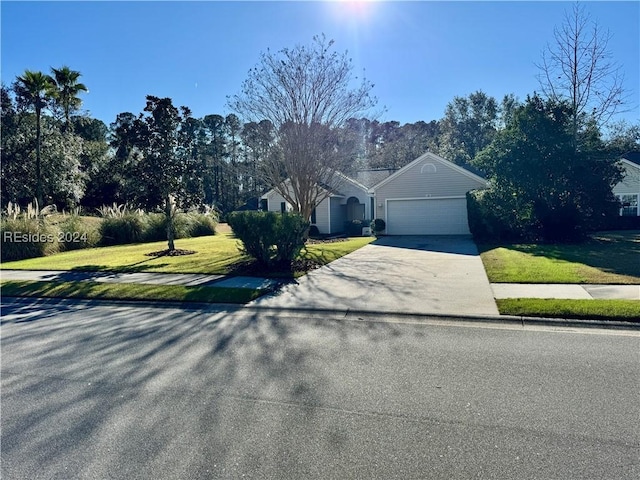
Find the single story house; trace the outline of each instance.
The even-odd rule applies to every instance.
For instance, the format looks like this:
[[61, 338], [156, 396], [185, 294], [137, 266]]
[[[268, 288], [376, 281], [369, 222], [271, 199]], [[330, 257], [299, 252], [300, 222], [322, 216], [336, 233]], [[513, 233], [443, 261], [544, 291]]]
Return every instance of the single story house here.
[[623, 157], [620, 162], [624, 172], [624, 177], [621, 182], [614, 186], [613, 193], [617, 196], [621, 203], [620, 216], [640, 216], [640, 152], [631, 152]]
[[[344, 175], [338, 175], [334, 186], [321, 187], [329, 195], [317, 205], [311, 215], [311, 225], [315, 225], [321, 234], [333, 234], [345, 232], [345, 222], [355, 220], [364, 220], [372, 218], [370, 197], [368, 193], [368, 188], [355, 180]], [[261, 209], [269, 211], [284, 212], [293, 210], [291, 206], [277, 190], [272, 189], [262, 196]]]
[[[386, 223], [386, 235], [470, 235], [467, 217], [466, 193], [471, 190], [488, 187], [488, 183], [485, 179], [470, 171], [429, 152], [400, 169], [359, 172], [354, 179], [346, 177], [329, 192], [329, 196], [317, 205], [310, 222], [323, 234], [343, 233], [346, 222], [357, 220], [369, 221], [375, 218], [382, 218]], [[271, 211], [286, 211], [290, 209], [283, 197], [273, 189], [263, 195], [263, 209]]]

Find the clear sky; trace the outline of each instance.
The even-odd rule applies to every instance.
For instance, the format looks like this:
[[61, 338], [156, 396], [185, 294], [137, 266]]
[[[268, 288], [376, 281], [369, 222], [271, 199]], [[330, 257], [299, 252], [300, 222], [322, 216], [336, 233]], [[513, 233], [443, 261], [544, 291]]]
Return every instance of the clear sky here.
[[[121, 112], [141, 113], [147, 94], [172, 98], [175, 104], [188, 106], [197, 118], [212, 113], [227, 115], [226, 97], [238, 92], [249, 69], [258, 64], [260, 52], [309, 43], [314, 35], [323, 33], [335, 41], [336, 51], [347, 51], [354, 62], [355, 74], [364, 75], [375, 84], [374, 93], [386, 111], [379, 120], [396, 120], [402, 123], [440, 119], [453, 96], [464, 96], [480, 89], [500, 100], [504, 94], [515, 93], [521, 100], [538, 88], [536, 64], [546, 43], [553, 41], [553, 31], [573, 4], [564, 2], [124, 2], [25, 2], [1, 1], [1, 79], [7, 85], [26, 69], [48, 71], [50, 67], [66, 65], [81, 72], [90, 92], [83, 96], [85, 110], [108, 124]], [[635, 122], [640, 121], [640, 1], [621, 2], [589, 2], [585, 5], [593, 20], [613, 34], [609, 47], [616, 61], [622, 64], [633, 110], [620, 117]]]

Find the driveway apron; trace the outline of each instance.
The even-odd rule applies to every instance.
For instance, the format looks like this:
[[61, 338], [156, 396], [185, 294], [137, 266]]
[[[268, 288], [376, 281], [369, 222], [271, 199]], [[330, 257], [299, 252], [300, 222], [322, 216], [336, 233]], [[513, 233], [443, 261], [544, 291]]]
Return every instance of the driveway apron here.
[[456, 236], [395, 236], [382, 238], [348, 255], [310, 273], [272, 295], [259, 299], [253, 304], [267, 307], [360, 310], [390, 313], [472, 315], [499, 315], [488, 280], [476, 246], [470, 237]]

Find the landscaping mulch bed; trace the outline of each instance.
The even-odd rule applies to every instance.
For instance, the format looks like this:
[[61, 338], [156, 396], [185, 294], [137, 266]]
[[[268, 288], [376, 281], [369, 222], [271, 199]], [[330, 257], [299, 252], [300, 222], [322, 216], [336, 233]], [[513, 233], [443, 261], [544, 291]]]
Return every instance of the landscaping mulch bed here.
[[333, 237], [331, 238], [324, 238], [326, 239], [319, 238], [315, 238], [317, 239], [311, 238], [307, 239], [306, 243], [311, 245], [316, 244], [334, 243], [339, 242], [343, 242], [348, 240], [348, 238], [344, 237]]
[[277, 270], [265, 268], [265, 267], [252, 260], [247, 261], [235, 264], [228, 273], [229, 275], [238, 276], [268, 277], [271, 278], [293, 278], [295, 272], [308, 272], [318, 268], [323, 265], [321, 263], [311, 259], [303, 259], [294, 261], [291, 270]]
[[180, 256], [189, 255], [197, 253], [196, 251], [179, 249], [170, 250], [166, 249], [164, 250], [158, 251], [145, 254], [145, 256], [159, 257], [166, 256]]

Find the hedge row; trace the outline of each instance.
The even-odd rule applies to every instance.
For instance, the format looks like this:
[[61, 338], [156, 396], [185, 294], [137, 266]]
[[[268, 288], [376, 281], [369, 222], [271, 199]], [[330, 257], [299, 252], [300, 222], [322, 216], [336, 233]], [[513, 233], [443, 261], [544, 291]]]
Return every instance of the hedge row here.
[[[1, 261], [5, 262], [50, 255], [63, 251], [100, 246], [105, 246], [167, 240], [166, 217], [161, 213], [143, 214], [130, 212], [117, 217], [108, 217], [92, 222], [86, 217], [71, 215], [61, 218], [57, 216], [38, 218], [29, 218], [25, 216], [14, 218], [3, 218], [0, 222], [0, 243]], [[177, 213], [174, 223], [174, 238], [186, 238], [215, 234], [217, 221], [214, 215], [191, 213]]]

